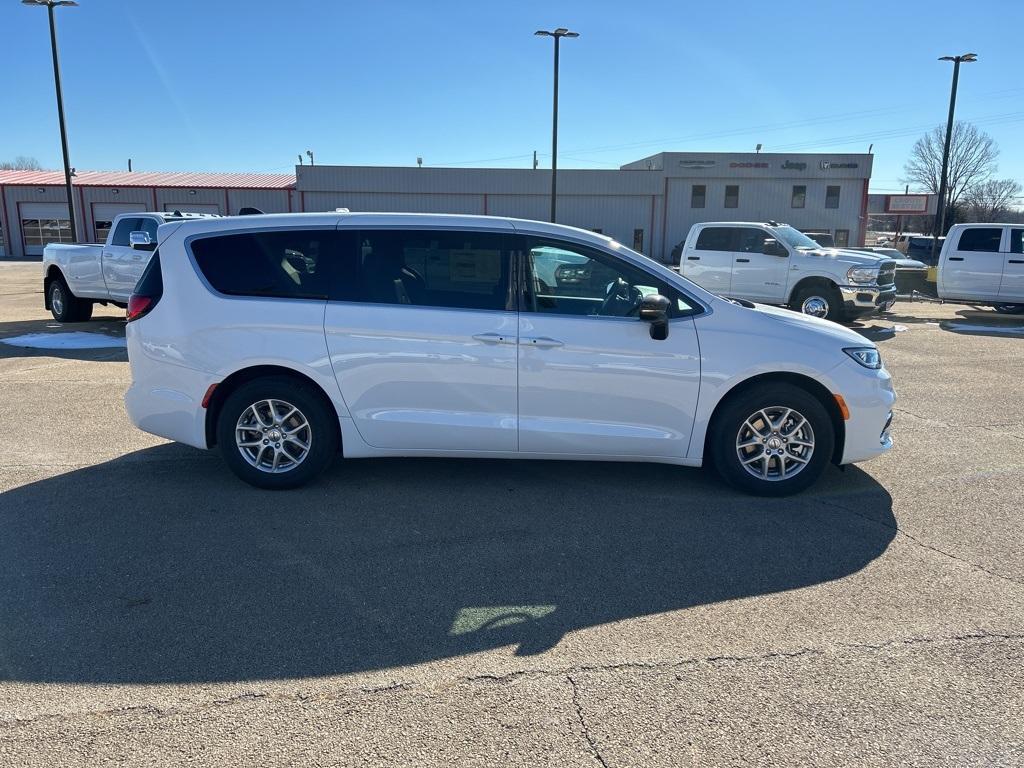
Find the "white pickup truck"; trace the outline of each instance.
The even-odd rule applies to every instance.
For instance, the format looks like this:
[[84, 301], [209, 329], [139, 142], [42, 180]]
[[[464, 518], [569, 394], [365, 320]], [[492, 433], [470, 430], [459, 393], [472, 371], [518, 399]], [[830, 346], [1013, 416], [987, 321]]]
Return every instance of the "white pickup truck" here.
[[214, 215], [175, 212], [135, 212], [120, 214], [114, 220], [105, 244], [51, 244], [44, 247], [43, 264], [45, 306], [57, 321], [76, 322], [89, 320], [95, 303], [124, 306], [156, 248], [158, 227], [163, 223], [199, 218], [208, 218]]
[[709, 222], [692, 225], [681, 252], [679, 270], [682, 275], [712, 292], [723, 296], [767, 304], [784, 305], [803, 313], [836, 321], [849, 320], [891, 307], [896, 297], [894, 260], [859, 251], [822, 247], [811, 238], [788, 225], [771, 222]]
[[938, 294], [942, 299], [980, 305], [989, 305], [1003, 313], [1024, 313], [1024, 225], [1020, 224], [958, 224], [949, 229], [939, 258], [937, 282]]

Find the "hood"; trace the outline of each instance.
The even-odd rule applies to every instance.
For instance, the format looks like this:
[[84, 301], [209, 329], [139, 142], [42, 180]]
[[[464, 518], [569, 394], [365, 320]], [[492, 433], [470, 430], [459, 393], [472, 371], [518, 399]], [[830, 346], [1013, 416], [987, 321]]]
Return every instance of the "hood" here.
[[878, 266], [883, 262], [892, 262], [891, 258], [880, 255], [850, 249], [830, 248], [801, 250], [802, 253], [823, 258], [829, 258], [853, 265], [864, 266]]
[[815, 337], [825, 345], [831, 348], [840, 347], [876, 347], [874, 343], [860, 334], [837, 323], [784, 308], [718, 297], [718, 301], [726, 301], [738, 310], [756, 313], [759, 319], [766, 323], [779, 326], [780, 332], [784, 329]]

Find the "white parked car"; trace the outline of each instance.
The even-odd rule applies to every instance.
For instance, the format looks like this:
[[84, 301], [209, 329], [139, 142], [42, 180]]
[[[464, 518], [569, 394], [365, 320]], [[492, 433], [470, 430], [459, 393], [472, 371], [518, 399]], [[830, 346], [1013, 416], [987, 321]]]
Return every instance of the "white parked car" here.
[[831, 461], [842, 464], [866, 460], [887, 450], [894, 390], [873, 343], [832, 322], [718, 298], [670, 270], [601, 235], [563, 226], [502, 218], [444, 215], [335, 213], [272, 215], [166, 224], [160, 228], [158, 251], [129, 301], [127, 339], [133, 381], [125, 397], [130, 419], [145, 431], [203, 449], [218, 446], [228, 466], [245, 481], [264, 488], [297, 487], [319, 473], [336, 457], [426, 456], [643, 461], [695, 466], [711, 460], [726, 479], [745, 491], [778, 496], [808, 487]]
[[124, 306], [143, 272], [156, 245], [157, 228], [163, 223], [195, 218], [212, 218], [213, 214], [175, 213], [131, 212], [118, 215], [113, 221], [105, 244], [52, 244], [45, 246], [43, 259], [44, 305], [59, 322], [75, 322], [89, 320], [95, 303]]
[[803, 313], [836, 321], [849, 320], [891, 307], [897, 297], [894, 283], [895, 265], [894, 260], [854, 250], [824, 248], [814, 240], [790, 226], [773, 222], [709, 222], [692, 225], [680, 255], [679, 273], [715, 294], [775, 305], [785, 305]]
[[1024, 311], [1024, 224], [957, 224], [952, 227], [947, 234], [940, 253], [937, 286], [939, 297], [951, 301], [994, 306], [1000, 312], [1019, 313]]

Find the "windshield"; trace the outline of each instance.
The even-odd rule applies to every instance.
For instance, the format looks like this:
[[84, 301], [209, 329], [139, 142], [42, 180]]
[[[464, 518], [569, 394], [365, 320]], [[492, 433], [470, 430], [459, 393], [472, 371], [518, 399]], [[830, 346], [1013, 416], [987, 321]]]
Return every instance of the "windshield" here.
[[806, 248], [817, 249], [821, 247], [817, 242], [790, 226], [786, 225], [775, 227], [773, 229], [778, 239], [794, 248]]

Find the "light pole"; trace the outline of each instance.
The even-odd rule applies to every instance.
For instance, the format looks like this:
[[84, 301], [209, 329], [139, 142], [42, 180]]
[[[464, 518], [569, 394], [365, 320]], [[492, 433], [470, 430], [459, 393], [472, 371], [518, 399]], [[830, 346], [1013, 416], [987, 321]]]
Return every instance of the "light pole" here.
[[959, 68], [961, 63], [969, 63], [977, 61], [977, 56], [973, 52], [961, 55], [940, 57], [939, 61], [953, 61], [954, 65], [949, 108], [937, 202], [938, 206], [931, 256], [932, 264], [936, 263], [937, 245], [939, 237], [944, 229], [945, 222], [946, 204], [945, 200], [947, 184], [948, 164], [954, 120], [955, 105], [958, 85]]
[[557, 169], [558, 106], [559, 51], [560, 38], [573, 38], [578, 37], [579, 33], [570, 31], [565, 28], [558, 28], [552, 31], [538, 30], [534, 35], [552, 37], [554, 41], [554, 63], [553, 96], [552, 149], [550, 220], [554, 224], [556, 217]]
[[61, 6], [75, 6], [79, 4], [73, 0], [21, 0], [26, 5], [47, 7], [50, 33], [58, 115], [62, 146], [66, 191], [72, 241], [78, 242], [75, 210], [72, 189], [72, 180], [65, 120], [55, 24], [54, 8]]

